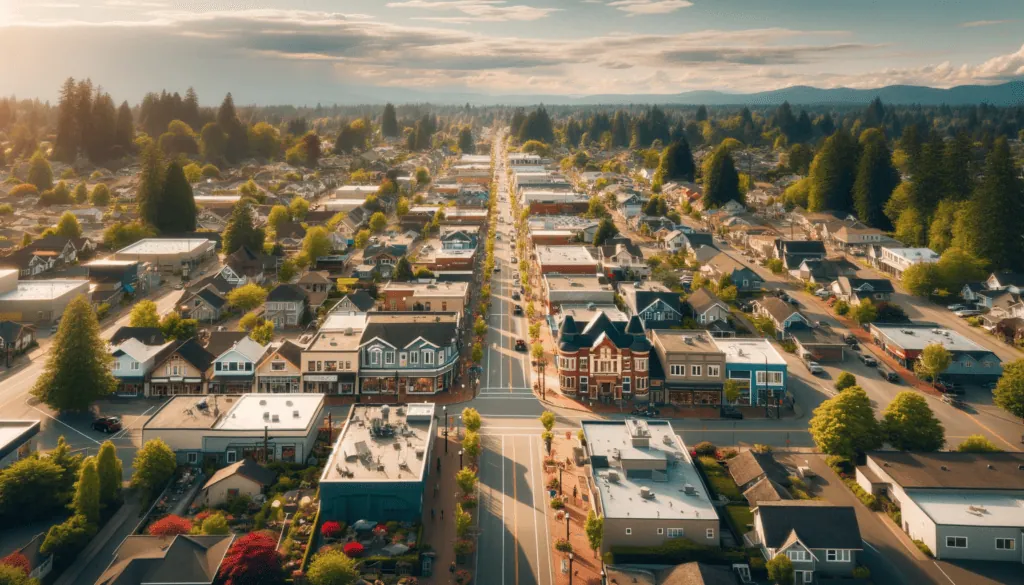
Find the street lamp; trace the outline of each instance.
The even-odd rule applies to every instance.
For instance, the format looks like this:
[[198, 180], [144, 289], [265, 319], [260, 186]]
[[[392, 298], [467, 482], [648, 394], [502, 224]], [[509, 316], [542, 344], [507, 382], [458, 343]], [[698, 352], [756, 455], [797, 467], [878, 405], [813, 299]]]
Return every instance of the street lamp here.
[[448, 428], [447, 407], [445, 404], [443, 407], [443, 416], [445, 447], [445, 453], [448, 454]]
[[562, 484], [563, 468], [559, 466], [559, 495], [561, 496], [563, 492], [562, 491], [563, 488]]
[[570, 527], [570, 515], [567, 511], [565, 515], [566, 525], [566, 540], [569, 541], [570, 533], [569, 535]]
[[568, 553], [569, 563], [569, 585], [572, 585], [573, 579], [573, 567], [574, 555], [573, 551]]
[[460, 449], [459, 453], [460, 463], [460, 471], [462, 470], [463, 466], [463, 450]]

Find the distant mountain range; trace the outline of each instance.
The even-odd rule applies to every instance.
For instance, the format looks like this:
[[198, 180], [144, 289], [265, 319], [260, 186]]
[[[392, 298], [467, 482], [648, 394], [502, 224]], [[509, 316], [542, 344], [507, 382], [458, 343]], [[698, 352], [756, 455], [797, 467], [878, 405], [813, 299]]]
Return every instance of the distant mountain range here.
[[675, 94], [613, 94], [578, 96], [546, 95], [490, 95], [471, 93], [434, 93], [395, 89], [350, 95], [343, 101], [350, 102], [366, 99], [363, 103], [393, 101], [397, 103], [428, 102], [438, 104], [509, 105], [522, 106], [539, 104], [562, 105], [616, 105], [639, 104], [706, 105], [712, 106], [743, 105], [774, 106], [786, 101], [794, 105], [821, 105], [828, 104], [847, 105], [866, 104], [878, 96], [885, 104], [960, 105], [985, 103], [998, 106], [1010, 106], [1024, 104], [1024, 79], [996, 85], [967, 85], [944, 89], [907, 85], [896, 85], [873, 89], [836, 88], [826, 89], [804, 86], [794, 86], [776, 90], [746, 94], [711, 91], [694, 91]]

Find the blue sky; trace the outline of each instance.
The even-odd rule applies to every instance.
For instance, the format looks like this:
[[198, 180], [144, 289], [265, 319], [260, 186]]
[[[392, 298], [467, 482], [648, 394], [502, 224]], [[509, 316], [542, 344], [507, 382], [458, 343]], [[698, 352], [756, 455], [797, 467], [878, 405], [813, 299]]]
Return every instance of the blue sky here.
[[1024, 1], [1014, 0], [633, 0], [0, 0], [0, 93], [53, 100], [64, 77], [89, 77], [120, 99], [136, 102], [146, 90], [197, 88], [203, 103], [215, 104], [229, 90], [240, 103], [324, 103], [407, 98], [444, 93], [566, 95], [668, 93], [696, 90], [752, 92], [794, 85], [870, 87], [901, 83], [946, 87], [971, 83], [990, 84], [1024, 77]]

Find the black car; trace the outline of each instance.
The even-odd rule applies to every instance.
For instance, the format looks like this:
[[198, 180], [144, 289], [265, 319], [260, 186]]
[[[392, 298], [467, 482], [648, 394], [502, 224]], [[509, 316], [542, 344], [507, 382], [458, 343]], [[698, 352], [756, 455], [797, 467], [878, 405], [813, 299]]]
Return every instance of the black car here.
[[872, 367], [877, 367], [878, 363], [875, 358], [866, 354], [858, 354], [858, 358], [867, 366]]
[[523, 314], [523, 309], [521, 305], [515, 305], [513, 310], [513, 314], [519, 316]]
[[117, 432], [123, 429], [121, 421], [118, 417], [111, 416], [109, 417], [101, 417], [94, 420], [92, 424], [93, 430], [99, 431], [108, 434]]
[[518, 339], [515, 341], [514, 348], [515, 350], [524, 352], [527, 351], [527, 346], [526, 342], [522, 339]]
[[934, 387], [941, 392], [945, 394], [952, 394], [956, 395], [965, 393], [961, 385], [941, 378], [940, 378], [934, 383]]
[[880, 375], [886, 380], [892, 383], [898, 383], [900, 379], [897, 373], [885, 366], [880, 364], [877, 369]]
[[720, 410], [720, 418], [743, 420], [743, 414], [739, 410], [734, 407], [728, 406], [723, 406]]
[[652, 417], [656, 417], [660, 415], [660, 411], [653, 407], [647, 407], [645, 408], [635, 408], [631, 411], [633, 416]]
[[511, 296], [512, 300], [520, 300], [521, 298], [520, 293], [517, 291], [513, 291]]

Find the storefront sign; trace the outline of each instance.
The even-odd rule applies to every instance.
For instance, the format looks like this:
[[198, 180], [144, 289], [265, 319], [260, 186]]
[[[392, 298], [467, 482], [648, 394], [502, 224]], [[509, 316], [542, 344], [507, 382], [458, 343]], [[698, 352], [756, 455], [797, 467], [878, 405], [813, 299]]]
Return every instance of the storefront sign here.
[[311, 382], [336, 382], [338, 378], [337, 375], [304, 375], [304, 381]]

